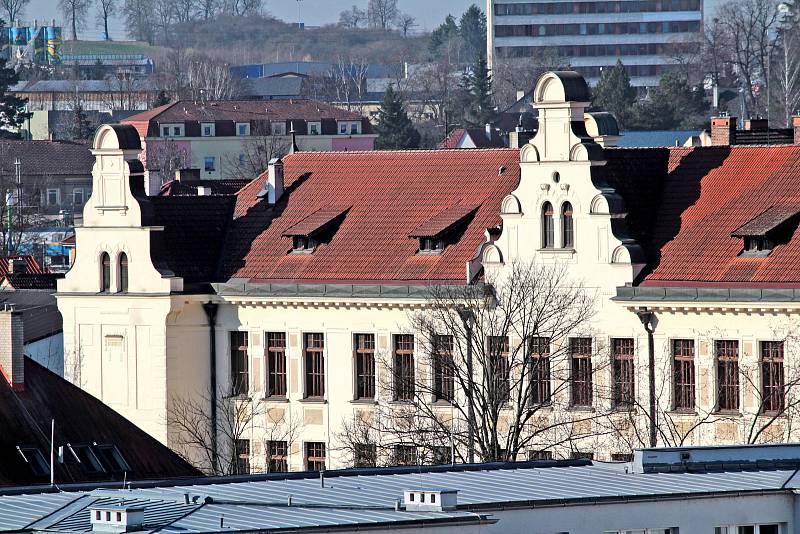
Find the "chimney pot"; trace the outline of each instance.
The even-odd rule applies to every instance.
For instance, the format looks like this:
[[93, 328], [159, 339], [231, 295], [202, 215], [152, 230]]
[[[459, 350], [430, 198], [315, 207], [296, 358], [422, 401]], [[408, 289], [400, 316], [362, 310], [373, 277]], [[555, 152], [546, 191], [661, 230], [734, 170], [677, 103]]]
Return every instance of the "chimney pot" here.
[[22, 313], [11, 310], [1, 310], [0, 315], [0, 370], [13, 389], [19, 391], [24, 390], [24, 331]]

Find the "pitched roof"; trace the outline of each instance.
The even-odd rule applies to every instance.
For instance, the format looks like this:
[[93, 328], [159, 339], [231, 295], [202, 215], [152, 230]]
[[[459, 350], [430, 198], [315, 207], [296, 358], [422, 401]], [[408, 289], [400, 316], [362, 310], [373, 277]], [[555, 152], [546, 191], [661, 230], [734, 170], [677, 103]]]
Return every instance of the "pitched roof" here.
[[[17, 272], [28, 274], [38, 274], [46, 272], [32, 255], [17, 255], [12, 256], [0, 257], [0, 276], [4, 276], [9, 273], [10, 267], [12, 261], [17, 262], [23, 269]], [[18, 267], [16, 262], [15, 265], [16, 270]]]
[[129, 478], [155, 478], [197, 476], [198, 472], [170, 450], [97, 399], [28, 358], [24, 358], [25, 387], [23, 391], [12, 390], [4, 376], [0, 374], [0, 445], [0, 485], [24, 485], [49, 482], [49, 476], [36, 476], [25, 462], [16, 446], [37, 448], [46, 460], [50, 456], [49, 432], [51, 421], [55, 420], [55, 443], [59, 445], [98, 444], [115, 445], [131, 469], [127, 474], [107, 472], [94, 475], [86, 472], [67, 452], [65, 463], [55, 465], [56, 483], [65, 483], [98, 480], [122, 480], [123, 475]]
[[793, 206], [772, 206], [767, 209], [731, 233], [732, 237], [742, 237], [755, 236], [762, 237], [789, 222], [800, 213], [800, 204]]
[[26, 273], [12, 274], [11, 273], [0, 276], [0, 287], [20, 290], [23, 289], [56, 290], [57, 279], [63, 278], [64, 273]]
[[320, 120], [324, 119], [347, 120], [359, 120], [363, 118], [360, 114], [313, 100], [241, 100], [196, 102], [184, 100], [130, 117], [123, 122], [130, 123], [139, 123], [153, 121], [161, 123], [196, 121], [208, 121], [225, 120], [234, 121], [267, 120]]
[[456, 128], [439, 144], [438, 148], [450, 149], [457, 148], [463, 148], [461, 145], [467, 136], [477, 148], [502, 148], [506, 146], [498, 130], [494, 128], [491, 129], [491, 137], [487, 137], [485, 128]]
[[20, 289], [16, 290], [0, 290], [0, 307], [11, 306], [16, 311], [21, 312], [23, 321], [24, 340], [26, 344], [52, 336], [62, 331], [63, 319], [58, 309], [54, 293], [48, 290], [37, 290]]
[[408, 235], [411, 237], [428, 237], [435, 238], [446, 232], [473, 213], [477, 210], [479, 206], [465, 205], [454, 205], [440, 212], [424, 222]]
[[24, 176], [55, 176], [74, 175], [90, 180], [92, 170], [95, 160], [90, 151], [90, 146], [86, 143], [63, 141], [25, 140], [14, 140], [0, 139], [0, 175], [15, 176], [15, 169], [14, 162], [18, 157], [21, 162], [21, 171]]
[[331, 225], [332, 223], [346, 214], [350, 207], [323, 207], [304, 218], [284, 231], [283, 236], [293, 237], [294, 236], [310, 236], [322, 231]]
[[770, 254], [763, 257], [739, 257], [744, 242], [735, 233], [749, 223], [757, 230], [773, 225], [784, 216], [769, 208], [780, 206], [796, 213], [800, 208], [800, 145], [776, 145], [772, 146], [746, 146], [648, 149], [607, 149], [606, 177], [619, 191], [625, 202], [628, 228], [645, 248], [648, 265], [640, 284], [653, 286], [746, 287], [800, 287], [800, 232], [794, 227], [787, 243], [776, 244]]
[[[234, 277], [262, 281], [386, 282], [416, 284], [443, 282], [465, 283], [467, 263], [485, 240], [484, 230], [500, 223], [500, 204], [504, 196], [514, 189], [519, 179], [519, 151], [510, 149], [470, 150], [342, 152], [302, 152], [284, 157], [285, 194], [277, 206], [271, 208], [257, 196], [267, 178], [265, 173], [238, 193], [234, 220], [229, 230], [221, 272], [223, 279]], [[449, 246], [438, 256], [417, 255], [418, 241], [408, 236], [424, 223], [453, 205], [480, 206], [457, 243]], [[337, 206], [352, 206], [329, 242], [319, 245], [312, 255], [288, 255], [292, 247], [291, 239], [285, 236], [288, 230], [321, 209], [330, 207], [333, 202]]]

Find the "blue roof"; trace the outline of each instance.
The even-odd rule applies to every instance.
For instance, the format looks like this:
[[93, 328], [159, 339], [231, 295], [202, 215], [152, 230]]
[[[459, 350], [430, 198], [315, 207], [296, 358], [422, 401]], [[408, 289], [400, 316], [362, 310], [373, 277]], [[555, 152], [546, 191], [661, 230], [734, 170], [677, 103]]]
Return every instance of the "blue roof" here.
[[690, 137], [701, 134], [702, 130], [657, 130], [655, 131], [623, 131], [621, 136], [617, 144], [618, 147], [633, 148], [666, 147], [676, 146], [676, 141], [681, 147]]
[[[450, 468], [422, 468], [421, 473], [408, 469], [330, 471], [326, 474], [323, 488], [318, 476], [293, 473], [283, 477], [274, 475], [220, 479], [200, 479], [129, 490], [105, 489], [47, 494], [0, 495], [0, 532], [30, 528], [44, 532], [90, 532], [89, 507], [96, 505], [144, 506], [146, 531], [162, 533], [198, 534], [219, 531], [220, 517], [224, 517], [225, 530], [293, 530], [305, 528], [387, 526], [425, 522], [461, 523], [487, 520], [474, 512], [490, 512], [511, 504], [526, 506], [590, 502], [647, 499], [657, 496], [715, 495], [789, 491], [799, 487], [795, 469], [785, 469], [690, 473], [633, 473], [630, 464], [608, 464], [581, 462], [525, 462]], [[458, 506], [456, 510], [415, 512], [395, 509], [396, 501], [403, 498], [404, 491], [431, 487], [458, 489]]]

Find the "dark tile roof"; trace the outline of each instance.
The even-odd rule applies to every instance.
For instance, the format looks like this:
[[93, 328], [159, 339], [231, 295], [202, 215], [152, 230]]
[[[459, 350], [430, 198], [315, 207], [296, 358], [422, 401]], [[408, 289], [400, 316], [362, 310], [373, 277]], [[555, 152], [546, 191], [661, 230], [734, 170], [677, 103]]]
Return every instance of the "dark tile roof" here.
[[262, 99], [295, 97], [293, 98], [301, 98], [304, 80], [302, 77], [279, 77], [275, 78], [250, 78], [243, 80], [243, 96]]
[[[384, 282], [422, 284], [433, 282], [466, 283], [466, 263], [474, 257], [480, 245], [485, 242], [484, 230], [500, 223], [500, 202], [516, 185], [519, 179], [519, 151], [506, 149], [483, 150], [389, 151], [327, 153], [319, 152], [301, 152], [284, 157], [285, 194], [276, 207], [270, 207], [257, 196], [267, 178], [264, 174], [238, 193], [234, 221], [229, 229], [222, 269], [223, 276], [265, 281]], [[449, 246], [438, 256], [417, 255], [419, 242], [408, 235], [447, 208], [458, 204], [478, 208], [457, 243]], [[291, 239], [284, 236], [289, 229], [320, 209], [330, 207], [333, 202], [337, 206], [352, 206], [329, 242], [319, 245], [312, 254], [288, 254], [292, 247]]]
[[776, 129], [755, 130], [736, 130], [734, 145], [763, 145], [786, 144], [794, 144], [794, 131], [792, 128], [784, 129]]
[[455, 128], [448, 136], [448, 137], [439, 144], [438, 148], [447, 149], [459, 148], [460, 143], [467, 137], [471, 139], [476, 148], [504, 148], [506, 145], [501, 136], [499, 131], [493, 128], [490, 133], [491, 137], [487, 136], [485, 128]]
[[24, 268], [25, 269], [17, 272], [28, 274], [37, 274], [46, 272], [32, 255], [16, 255], [12, 256], [0, 257], [0, 276], [4, 276], [8, 274], [10, 269], [10, 261], [20, 261]]
[[232, 121], [271, 120], [320, 120], [325, 119], [348, 120], [362, 120], [362, 115], [313, 100], [231, 100], [229, 101], [210, 101], [206, 102], [180, 101], [167, 106], [129, 117], [123, 122], [132, 123], [155, 121], [160, 123], [227, 120]]
[[57, 306], [55, 296], [51, 290], [37, 290], [19, 289], [17, 290], [0, 290], [0, 308], [11, 307], [15, 310], [21, 312], [24, 326], [24, 340], [26, 344], [55, 335], [62, 331], [62, 318]]
[[250, 182], [252, 180], [236, 179], [216, 179], [212, 180], [198, 180], [190, 181], [172, 180], [162, 185], [159, 196], [197, 196], [199, 187], [209, 188], [212, 195], [233, 195]]
[[14, 162], [18, 157], [22, 164], [22, 170], [23, 176], [76, 176], [91, 180], [91, 173], [95, 160], [91, 153], [89, 144], [64, 141], [10, 140], [0, 138], [0, 175], [15, 176]]
[[[97, 399], [26, 357], [24, 366], [25, 386], [23, 391], [12, 390], [4, 376], [0, 374], [0, 475], [0, 485], [28, 485], [49, 482], [49, 475], [35, 476], [16, 447], [32, 447], [39, 450], [45, 460], [49, 463], [51, 421], [55, 420], [55, 445], [65, 447], [65, 463], [55, 465], [55, 483], [87, 482], [100, 480], [151, 479], [198, 476], [198, 472], [170, 450]], [[86, 472], [66, 448], [67, 443], [74, 445], [115, 445], [131, 469], [127, 473], [107, 471], [103, 473], [93, 474]]]
[[218, 195], [216, 196], [180, 196], [148, 197], [154, 209], [154, 225], [164, 226], [164, 231], [155, 233], [151, 242], [151, 253], [157, 268], [166, 273], [170, 272], [182, 277], [187, 284], [212, 282], [216, 280], [217, 267], [227, 230], [236, 200], [234, 196]]
[[15, 289], [29, 289], [50, 290], [55, 291], [57, 280], [64, 277], [63, 273], [16, 273], [3, 275], [0, 279], [0, 286]]
[[737, 229], [732, 232], [732, 237], [750, 237], [748, 236], [762, 237], [781, 226], [789, 222], [796, 217], [800, 211], [800, 205], [793, 206], [772, 206]]

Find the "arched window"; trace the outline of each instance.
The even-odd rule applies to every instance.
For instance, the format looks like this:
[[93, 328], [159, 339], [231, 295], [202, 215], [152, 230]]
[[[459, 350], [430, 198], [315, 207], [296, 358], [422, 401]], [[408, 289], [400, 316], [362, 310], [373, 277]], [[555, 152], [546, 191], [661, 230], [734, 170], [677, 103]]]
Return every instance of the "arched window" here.
[[120, 253], [119, 262], [119, 292], [128, 292], [128, 259], [126, 253]]
[[562, 226], [562, 244], [563, 248], [574, 248], [574, 232], [573, 209], [570, 202], [565, 202], [562, 206], [561, 218]]
[[554, 233], [553, 210], [552, 205], [546, 201], [542, 208], [542, 248], [554, 248]]
[[104, 252], [101, 257], [101, 291], [106, 292], [110, 292], [111, 275], [111, 271], [110, 258], [109, 254]]

